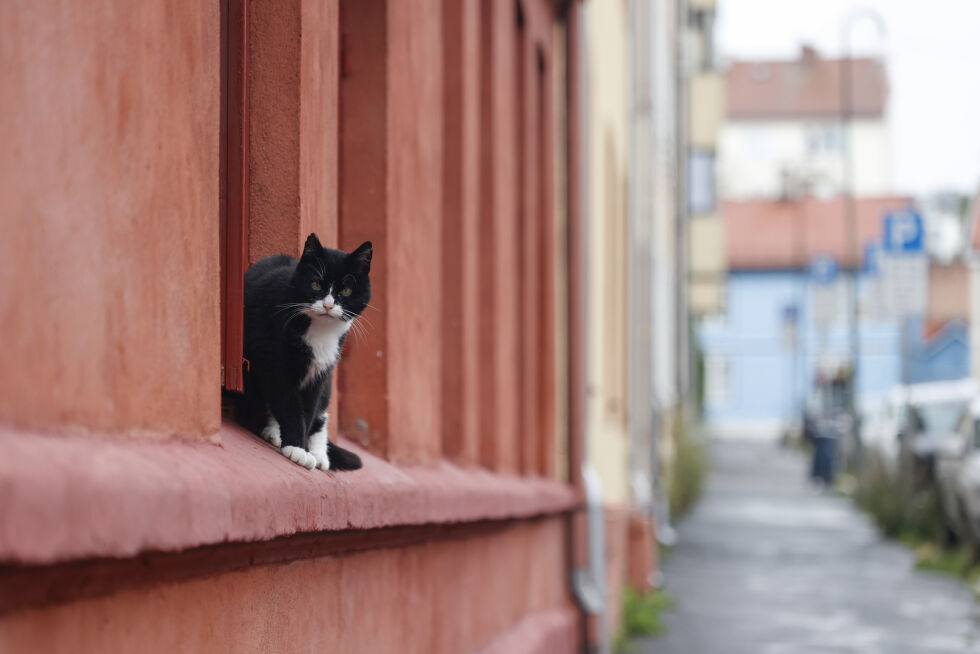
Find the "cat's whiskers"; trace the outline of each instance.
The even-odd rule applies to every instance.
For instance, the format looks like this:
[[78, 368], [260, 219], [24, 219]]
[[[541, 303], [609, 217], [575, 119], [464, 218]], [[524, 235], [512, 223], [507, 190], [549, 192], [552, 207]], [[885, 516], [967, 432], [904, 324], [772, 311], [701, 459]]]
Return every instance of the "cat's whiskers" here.
[[297, 317], [301, 315], [309, 316], [308, 309], [308, 305], [302, 305], [293, 308], [293, 312], [289, 314], [283, 324], [283, 329], [284, 331], [293, 320]]
[[306, 303], [285, 303], [283, 304], [277, 305], [277, 310], [273, 312], [273, 315], [277, 315], [282, 312], [291, 309], [303, 308], [310, 306]]
[[351, 321], [348, 333], [353, 335], [355, 339], [359, 342], [363, 342], [365, 338], [359, 328]]
[[353, 317], [357, 320], [363, 320], [364, 323], [369, 327], [373, 329], [374, 327], [373, 323], [362, 315]]
[[344, 310], [344, 317], [348, 319], [349, 329], [356, 337], [362, 341], [366, 341], [368, 336], [365, 325], [359, 324], [359, 316], [349, 311]]

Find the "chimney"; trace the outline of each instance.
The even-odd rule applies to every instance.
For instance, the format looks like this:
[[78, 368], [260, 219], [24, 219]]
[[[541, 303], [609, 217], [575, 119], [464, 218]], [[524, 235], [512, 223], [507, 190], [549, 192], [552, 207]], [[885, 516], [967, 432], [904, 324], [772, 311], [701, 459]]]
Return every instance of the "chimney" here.
[[804, 44], [801, 49], [800, 61], [805, 66], [809, 67], [815, 64], [819, 59], [819, 55], [815, 48], [808, 44]]

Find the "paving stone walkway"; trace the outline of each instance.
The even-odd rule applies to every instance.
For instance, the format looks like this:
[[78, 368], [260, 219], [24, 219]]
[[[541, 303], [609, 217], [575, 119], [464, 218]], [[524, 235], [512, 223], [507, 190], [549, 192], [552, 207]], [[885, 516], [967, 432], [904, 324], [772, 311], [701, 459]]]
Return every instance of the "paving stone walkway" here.
[[962, 582], [939, 574], [914, 570], [913, 556], [905, 547], [882, 539], [867, 518], [845, 498], [811, 493], [804, 481], [806, 462], [799, 454], [768, 445], [725, 442], [712, 445], [712, 473], [703, 500], [679, 526], [679, 543], [663, 564], [667, 587], [677, 604], [666, 616], [667, 635], [639, 641], [633, 651], [654, 654], [932, 654], [980, 652], [980, 606]]

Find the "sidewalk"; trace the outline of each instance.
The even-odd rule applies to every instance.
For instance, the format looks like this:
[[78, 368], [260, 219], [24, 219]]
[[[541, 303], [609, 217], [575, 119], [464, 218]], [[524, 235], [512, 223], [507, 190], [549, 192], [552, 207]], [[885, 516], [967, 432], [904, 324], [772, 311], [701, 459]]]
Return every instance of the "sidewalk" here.
[[675, 608], [666, 615], [667, 634], [639, 642], [635, 651], [656, 654], [807, 654], [811, 653], [924, 654], [980, 652], [980, 606], [962, 582], [938, 574], [915, 571], [912, 554], [902, 546], [882, 539], [867, 519], [845, 498], [811, 494], [804, 483], [806, 462], [800, 455], [764, 444], [716, 443], [712, 450], [713, 471], [703, 501], [680, 526], [679, 544], [663, 563], [667, 590], [675, 598]]

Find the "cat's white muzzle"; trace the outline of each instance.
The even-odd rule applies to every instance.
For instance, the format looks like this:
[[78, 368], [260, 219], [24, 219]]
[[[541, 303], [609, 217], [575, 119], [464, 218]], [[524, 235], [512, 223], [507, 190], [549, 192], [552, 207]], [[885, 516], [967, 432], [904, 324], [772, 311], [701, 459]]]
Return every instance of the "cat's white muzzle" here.
[[336, 304], [331, 294], [310, 306], [310, 310], [312, 314], [318, 317], [328, 317], [336, 319], [342, 319], [344, 314], [342, 307]]

